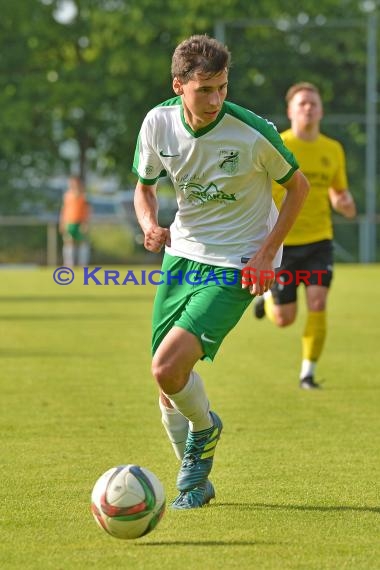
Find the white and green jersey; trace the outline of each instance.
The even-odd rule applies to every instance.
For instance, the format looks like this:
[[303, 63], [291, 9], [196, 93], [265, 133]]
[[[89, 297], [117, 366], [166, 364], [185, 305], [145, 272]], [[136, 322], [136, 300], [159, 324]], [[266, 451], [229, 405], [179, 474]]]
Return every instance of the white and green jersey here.
[[[151, 110], [146, 116], [141, 128], [134, 157], [133, 170], [143, 184], [152, 185], [162, 176], [169, 176], [175, 188], [178, 206], [178, 211], [170, 228], [171, 246], [166, 248], [167, 253], [211, 265], [242, 268], [241, 257], [250, 257], [258, 250], [275, 223], [278, 213], [272, 198], [272, 180], [282, 183], [290, 178], [298, 166], [293, 154], [285, 147], [281, 138], [272, 124], [248, 110], [226, 101], [218, 117], [211, 125], [194, 132], [185, 121], [181, 98], [176, 96]], [[279, 251], [274, 262], [275, 267], [280, 265], [282, 251]]]

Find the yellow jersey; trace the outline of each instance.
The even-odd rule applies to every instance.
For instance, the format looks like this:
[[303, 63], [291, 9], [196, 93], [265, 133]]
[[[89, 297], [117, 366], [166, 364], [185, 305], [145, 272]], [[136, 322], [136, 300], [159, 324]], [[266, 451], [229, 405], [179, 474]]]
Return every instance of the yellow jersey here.
[[[348, 189], [344, 149], [338, 141], [321, 134], [313, 141], [307, 141], [297, 138], [290, 128], [280, 134], [286, 146], [295, 156], [302, 171], [309, 181], [310, 189], [301, 211], [295, 223], [284, 241], [284, 245], [302, 245], [326, 239], [332, 239], [333, 232], [330, 203], [328, 193], [329, 188], [333, 188], [338, 191]], [[272, 193], [276, 204], [279, 210], [287, 190], [273, 181]]]

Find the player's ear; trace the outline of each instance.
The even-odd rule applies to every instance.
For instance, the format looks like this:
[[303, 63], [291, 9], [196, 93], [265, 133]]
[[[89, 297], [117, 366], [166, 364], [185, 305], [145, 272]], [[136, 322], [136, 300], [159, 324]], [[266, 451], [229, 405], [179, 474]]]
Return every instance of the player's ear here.
[[172, 85], [173, 87], [173, 89], [176, 95], [181, 95], [183, 94], [183, 90], [182, 83], [177, 77], [174, 77]]

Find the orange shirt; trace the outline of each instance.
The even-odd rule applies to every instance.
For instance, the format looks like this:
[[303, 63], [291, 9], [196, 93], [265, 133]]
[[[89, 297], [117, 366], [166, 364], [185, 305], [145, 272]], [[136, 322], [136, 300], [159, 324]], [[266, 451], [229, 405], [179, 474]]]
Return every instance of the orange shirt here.
[[85, 195], [72, 192], [73, 191], [67, 191], [64, 196], [62, 211], [62, 219], [64, 224], [75, 223], [79, 223], [86, 222], [89, 218], [90, 209], [87, 201]]

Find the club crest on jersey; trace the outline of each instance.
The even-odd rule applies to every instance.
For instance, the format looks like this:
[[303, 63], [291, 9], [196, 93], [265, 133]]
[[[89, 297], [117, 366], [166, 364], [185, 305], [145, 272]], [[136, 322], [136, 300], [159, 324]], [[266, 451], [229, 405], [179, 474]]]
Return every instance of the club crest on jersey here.
[[231, 149], [223, 149], [219, 151], [219, 167], [227, 174], [231, 175], [237, 172], [239, 163], [239, 151]]

